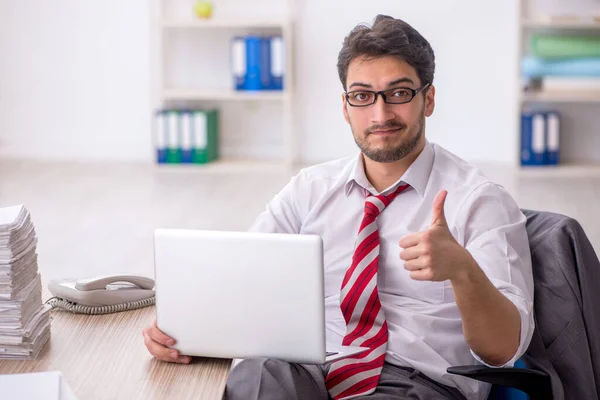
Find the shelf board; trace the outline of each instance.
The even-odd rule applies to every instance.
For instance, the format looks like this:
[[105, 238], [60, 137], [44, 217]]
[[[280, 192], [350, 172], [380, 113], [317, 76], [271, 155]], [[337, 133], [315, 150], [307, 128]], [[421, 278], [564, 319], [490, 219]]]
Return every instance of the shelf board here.
[[283, 161], [269, 161], [246, 159], [241, 159], [227, 158], [204, 164], [155, 164], [156, 168], [167, 173], [187, 173], [191, 172], [204, 173], [213, 173], [217, 174], [224, 173], [243, 174], [247, 173], [256, 174], [261, 174], [265, 173], [272, 174], [289, 174], [294, 172], [299, 168]]
[[530, 92], [522, 93], [521, 100], [524, 103], [600, 103], [600, 91], [541, 91], [539, 92]]
[[600, 164], [563, 164], [565, 165], [551, 166], [534, 166], [520, 167], [519, 172], [519, 177], [530, 178], [550, 178], [565, 177], [569, 178], [586, 177], [600, 177]]
[[265, 100], [276, 101], [285, 100], [288, 96], [288, 92], [284, 91], [237, 91], [230, 89], [201, 89], [197, 90], [179, 89], [166, 89], [162, 91], [162, 98], [168, 100], [229, 100], [242, 101]]
[[558, 20], [553, 21], [549, 20], [524, 20], [521, 25], [526, 28], [543, 29], [578, 29], [585, 30], [596, 29], [600, 29], [600, 21], [596, 22], [590, 19], [591, 20], [566, 20], [562, 21]]
[[243, 19], [224, 18], [220, 19], [209, 19], [205, 20], [201, 19], [164, 20], [163, 20], [158, 23], [164, 28], [198, 29], [221, 28], [219, 29], [242, 28], [283, 28], [289, 24], [289, 21], [285, 19]]

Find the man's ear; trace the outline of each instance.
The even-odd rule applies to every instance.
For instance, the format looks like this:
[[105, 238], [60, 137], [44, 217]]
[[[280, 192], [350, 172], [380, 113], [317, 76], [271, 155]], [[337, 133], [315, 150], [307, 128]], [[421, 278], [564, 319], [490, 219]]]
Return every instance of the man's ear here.
[[425, 115], [426, 117], [430, 117], [433, 113], [435, 108], [435, 86], [431, 85], [428, 89], [426, 94], [425, 101]]
[[344, 117], [347, 123], [350, 124], [347, 107], [348, 107], [347, 100], [345, 94], [346, 93], [342, 93], [342, 97], [341, 95], [342, 100], [342, 104]]

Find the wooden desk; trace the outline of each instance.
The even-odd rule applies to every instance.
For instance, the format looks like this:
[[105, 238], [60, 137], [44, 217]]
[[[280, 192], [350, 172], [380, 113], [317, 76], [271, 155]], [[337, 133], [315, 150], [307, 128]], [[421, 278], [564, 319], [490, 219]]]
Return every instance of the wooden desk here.
[[79, 400], [98, 399], [183, 399], [222, 399], [227, 376], [231, 366], [231, 360], [215, 359], [194, 359], [190, 365], [183, 365], [161, 362], [153, 358], [144, 346], [142, 332], [143, 328], [151, 323], [154, 318], [154, 307], [147, 307], [142, 309], [98, 316], [89, 316], [57, 311], [52, 311], [53, 320], [50, 341], [36, 360], [24, 361], [0, 360], [0, 374], [58, 370], [62, 372], [67, 382]]

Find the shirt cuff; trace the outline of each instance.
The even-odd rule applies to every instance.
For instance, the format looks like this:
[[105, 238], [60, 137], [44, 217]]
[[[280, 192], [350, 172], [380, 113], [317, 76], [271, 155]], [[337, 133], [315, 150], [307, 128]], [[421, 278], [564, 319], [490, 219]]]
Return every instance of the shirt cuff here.
[[515, 363], [526, 351], [530, 343], [534, 330], [533, 303], [524, 299], [521, 297], [513, 294], [503, 293], [503, 295], [509, 299], [516, 307], [519, 312], [521, 321], [520, 328], [520, 342], [517, 351], [509, 361], [502, 365], [491, 365], [482, 360], [472, 349], [470, 351], [473, 357], [480, 363], [491, 368], [496, 368], [513, 367]]

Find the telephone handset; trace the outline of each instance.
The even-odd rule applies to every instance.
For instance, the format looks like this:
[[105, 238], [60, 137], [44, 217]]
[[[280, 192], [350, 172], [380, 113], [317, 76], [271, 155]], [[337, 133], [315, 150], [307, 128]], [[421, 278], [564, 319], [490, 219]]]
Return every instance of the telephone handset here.
[[140, 275], [117, 275], [113, 276], [100, 276], [88, 279], [51, 281], [47, 286], [54, 297], [47, 301], [53, 308], [58, 308], [77, 313], [94, 314], [102, 314], [129, 310], [148, 306], [154, 304], [154, 280]]
[[118, 282], [128, 282], [132, 286], [136, 286], [142, 289], [149, 290], [154, 289], [154, 280], [146, 277], [135, 275], [123, 275], [121, 276], [104, 276], [93, 278], [77, 280], [75, 283], [75, 288], [80, 291], [90, 291], [102, 289], [106, 289], [108, 285]]

